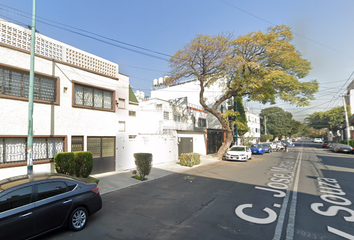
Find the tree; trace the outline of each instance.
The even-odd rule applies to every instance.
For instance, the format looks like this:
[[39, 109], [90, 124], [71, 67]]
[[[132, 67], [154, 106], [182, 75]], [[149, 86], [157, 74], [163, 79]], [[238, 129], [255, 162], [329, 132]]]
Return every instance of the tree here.
[[[340, 125], [345, 121], [345, 118], [343, 112], [343, 107], [338, 106], [338, 107], [333, 108], [330, 110], [323, 112], [316, 112], [310, 115], [305, 120], [308, 126], [312, 127], [315, 129], [319, 129], [328, 128], [330, 131], [335, 132], [340, 129]], [[348, 105], [347, 108], [348, 110]]]
[[[259, 31], [235, 38], [229, 34], [225, 34], [213, 36], [200, 34], [170, 59], [170, 83], [181, 79], [194, 77], [199, 81], [200, 89], [199, 95], [200, 103], [206, 110], [217, 118], [226, 134], [226, 142], [220, 148], [216, 156], [221, 157], [232, 141], [232, 129], [227, 121], [218, 109], [221, 103], [232, 97], [244, 97], [250, 100], [274, 104], [277, 97], [298, 106], [307, 106], [318, 89], [318, 81], [303, 82], [299, 80], [307, 75], [310, 69], [310, 62], [302, 58], [300, 54], [291, 43], [292, 33], [289, 27], [283, 25], [268, 28], [266, 33]], [[215, 84], [223, 88], [223, 94], [212, 104], [207, 106], [204, 94], [206, 89]]]
[[277, 107], [272, 107], [264, 109], [261, 112], [261, 116], [266, 116], [267, 118], [267, 133], [277, 137], [281, 139], [284, 136], [288, 136], [292, 134], [292, 125], [295, 120], [293, 120], [293, 117], [291, 113], [285, 111], [281, 108]]
[[[248, 125], [243, 103], [243, 99], [240, 97], [236, 97], [235, 96], [233, 104], [230, 100], [231, 105], [233, 109], [232, 110], [230, 109], [221, 115], [230, 122], [229, 123], [229, 124], [231, 128], [235, 130], [235, 136], [238, 134], [241, 138], [243, 143], [243, 135], [249, 131]], [[236, 132], [236, 127], [237, 128], [237, 134]]]

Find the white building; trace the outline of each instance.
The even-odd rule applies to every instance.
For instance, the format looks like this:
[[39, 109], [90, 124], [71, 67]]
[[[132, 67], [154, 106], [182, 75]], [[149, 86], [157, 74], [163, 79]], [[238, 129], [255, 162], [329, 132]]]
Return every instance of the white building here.
[[[94, 158], [94, 173], [121, 170], [133, 167], [134, 163], [133, 153], [138, 151], [134, 141], [130, 141], [132, 135], [137, 135], [136, 122], [133, 118], [139, 106], [129, 86], [129, 77], [119, 73], [119, 68], [117, 64], [53, 39], [38, 34], [36, 35], [33, 125], [34, 142], [33, 144], [34, 172], [53, 170], [53, 158], [56, 153], [66, 151], [92, 151]], [[0, 19], [0, 28], [2, 32], [0, 40], [0, 136], [0, 178], [4, 178], [10, 175], [25, 174], [27, 170], [28, 100], [28, 84], [30, 65], [31, 31], [27, 29]]]
[[[169, 86], [164, 85], [163, 83], [157, 84], [157, 85], [153, 83], [153, 88], [151, 92], [151, 97], [169, 100], [186, 97], [188, 103], [195, 106], [198, 108], [203, 109], [199, 101], [199, 95], [200, 89], [199, 82], [195, 79], [190, 80], [186, 81], [180, 83]], [[222, 128], [220, 123], [215, 116], [209, 113], [207, 115], [207, 153], [215, 153], [219, 147], [224, 138], [223, 134], [221, 130]], [[248, 111], [246, 113], [249, 129], [250, 127], [250, 132], [246, 133], [245, 136], [250, 142], [254, 143], [259, 141], [260, 137], [260, 121], [259, 114], [255, 114]], [[210, 87], [205, 90], [204, 95], [206, 100], [206, 104], [210, 106], [215, 102], [215, 100], [220, 98], [223, 93], [222, 86], [219, 85], [219, 83], [215, 83]], [[228, 107], [226, 101], [220, 105], [220, 110], [224, 109], [225, 112]], [[160, 83], [160, 80], [156, 82]]]

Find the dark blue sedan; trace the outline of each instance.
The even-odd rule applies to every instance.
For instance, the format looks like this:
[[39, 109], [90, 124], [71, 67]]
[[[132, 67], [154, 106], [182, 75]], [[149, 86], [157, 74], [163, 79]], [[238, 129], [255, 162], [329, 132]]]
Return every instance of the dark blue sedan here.
[[264, 148], [262, 144], [253, 144], [250, 146], [252, 154], [259, 154], [263, 155], [264, 153]]

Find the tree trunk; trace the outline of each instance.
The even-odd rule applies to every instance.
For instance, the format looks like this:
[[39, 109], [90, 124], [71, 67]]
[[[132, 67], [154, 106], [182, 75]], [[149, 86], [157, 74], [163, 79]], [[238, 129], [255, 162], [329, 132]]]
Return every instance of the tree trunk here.
[[230, 145], [233, 140], [233, 135], [231, 129], [230, 131], [226, 130], [225, 129], [226, 137], [225, 141], [219, 149], [216, 155], [217, 158], [221, 158], [226, 151], [230, 146]]

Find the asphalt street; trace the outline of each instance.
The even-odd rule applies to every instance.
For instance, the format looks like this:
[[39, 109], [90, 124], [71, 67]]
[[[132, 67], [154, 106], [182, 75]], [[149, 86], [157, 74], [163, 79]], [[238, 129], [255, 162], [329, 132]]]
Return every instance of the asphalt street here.
[[333, 153], [317, 144], [306, 141], [300, 142], [287, 153], [279, 152], [255, 156], [248, 162], [220, 161], [163, 177], [152, 181], [111, 192], [103, 195], [103, 209], [89, 218], [86, 228], [79, 232], [73, 232], [63, 229], [44, 236], [39, 239], [137, 239], [233, 239], [286, 240], [295, 239], [303, 240], [316, 239], [322, 240], [339, 239], [354, 239], [354, 208], [352, 204], [354, 197], [353, 175], [354, 155]]

